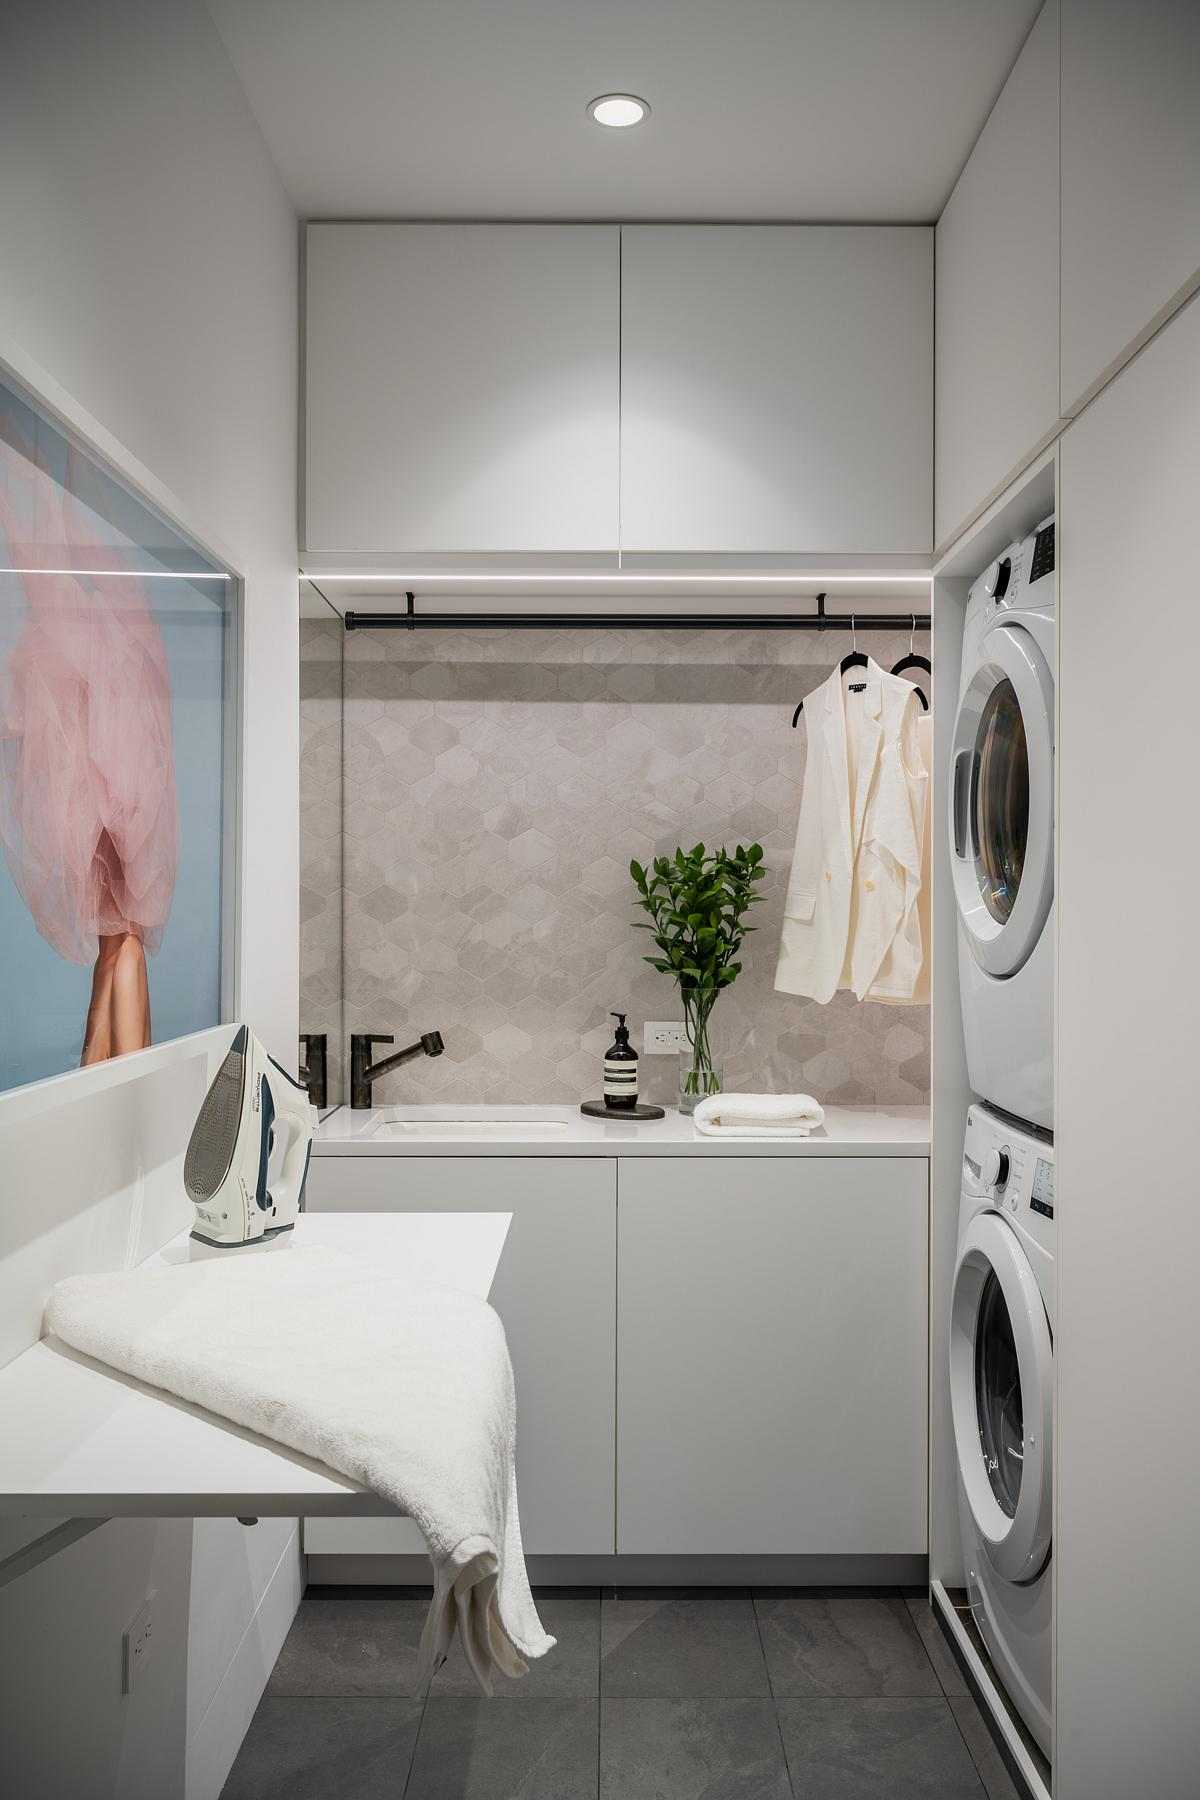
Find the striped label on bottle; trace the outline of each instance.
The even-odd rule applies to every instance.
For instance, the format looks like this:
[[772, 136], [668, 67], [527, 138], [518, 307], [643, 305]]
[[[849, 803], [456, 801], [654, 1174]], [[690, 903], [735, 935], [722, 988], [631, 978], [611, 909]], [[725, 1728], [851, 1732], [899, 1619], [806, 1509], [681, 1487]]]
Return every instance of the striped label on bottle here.
[[626, 1098], [635, 1097], [637, 1092], [637, 1063], [633, 1061], [618, 1061], [605, 1058], [603, 1069], [603, 1091], [605, 1098]]

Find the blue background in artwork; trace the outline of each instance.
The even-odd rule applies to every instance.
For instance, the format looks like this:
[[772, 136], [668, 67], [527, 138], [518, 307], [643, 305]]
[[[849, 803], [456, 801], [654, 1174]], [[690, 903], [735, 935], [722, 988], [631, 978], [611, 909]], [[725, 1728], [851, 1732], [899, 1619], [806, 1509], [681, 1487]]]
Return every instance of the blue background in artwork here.
[[[221, 1017], [221, 882], [226, 584], [192, 582], [147, 574], [141, 576], [164, 642], [171, 677], [173, 729], [180, 836], [179, 868], [171, 910], [160, 950], [148, 959], [153, 1042], [157, 1043], [217, 1024]], [[91, 968], [69, 964], [39, 935], [0, 850], [0, 1090], [78, 1067], [91, 984]], [[166, 541], [170, 530], [91, 465], [88, 504], [110, 522], [109, 541], [130, 543], [129, 567], [143, 570], [206, 566], [189, 548], [173, 555]], [[0, 667], [17, 638], [26, 612], [22, 585], [38, 577], [0, 575]], [[14, 419], [27, 431], [30, 413], [14, 395], [0, 388], [0, 434]], [[38, 420], [39, 459], [57, 471], [53, 428]], [[80, 466], [76, 450], [71, 471], [78, 480]], [[108, 483], [110, 505], [99, 492]]]

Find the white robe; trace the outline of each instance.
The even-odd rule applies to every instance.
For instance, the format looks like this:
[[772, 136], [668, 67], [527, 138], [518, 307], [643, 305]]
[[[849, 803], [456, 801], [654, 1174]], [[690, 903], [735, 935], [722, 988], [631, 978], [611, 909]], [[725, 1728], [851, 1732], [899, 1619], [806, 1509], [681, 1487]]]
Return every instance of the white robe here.
[[[922, 883], [922, 848], [929, 781], [917, 735], [920, 704], [913, 684], [885, 672], [871, 659], [865, 672], [851, 671], [848, 680], [837, 670], [805, 700], [808, 752], [794, 858], [787, 896], [775, 989], [828, 1002], [839, 988], [850, 988], [860, 999], [912, 1000], [924, 961], [918, 904]], [[862, 679], [862, 693], [849, 692], [849, 685]]]

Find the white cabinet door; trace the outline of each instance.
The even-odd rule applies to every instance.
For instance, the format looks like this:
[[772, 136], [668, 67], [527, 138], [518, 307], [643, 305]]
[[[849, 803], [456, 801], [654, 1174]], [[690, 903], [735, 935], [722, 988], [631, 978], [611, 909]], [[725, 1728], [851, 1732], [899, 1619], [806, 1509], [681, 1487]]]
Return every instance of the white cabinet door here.
[[1159, 1800], [1193, 1800], [1200, 1770], [1200, 1615], [1196, 1575], [1200, 1442], [1195, 1426], [1200, 1347], [1196, 1302], [1200, 1228], [1196, 1175], [1196, 905], [1200, 875], [1193, 789], [1200, 739], [1188, 672], [1200, 664], [1200, 298], [1169, 324], [1066, 431], [1059, 453], [1060, 660], [1056, 1130], [1059, 1248], [1056, 1522], [1057, 1741], [1054, 1792], [1062, 1800], [1147, 1793]]
[[1059, 411], [1059, 289], [1058, 0], [1047, 0], [938, 223], [936, 245], [937, 278], [935, 542], [945, 545], [1056, 431]]
[[624, 552], [926, 554], [931, 547], [932, 383], [932, 230], [926, 227], [626, 226], [622, 232], [621, 536]]
[[[615, 1323], [615, 1164], [611, 1159], [384, 1157], [314, 1157], [308, 1181], [308, 1205], [316, 1211], [511, 1211], [514, 1216], [490, 1297], [505, 1326], [516, 1379], [518, 1408], [518, 1476], [524, 1546], [532, 1554], [612, 1554], [614, 1547]], [[366, 1549], [368, 1539], [349, 1522], [323, 1521], [306, 1527], [306, 1548], [325, 1551]], [[372, 1524], [370, 1549], [405, 1551], [420, 1547], [409, 1524], [403, 1521]]]
[[1193, 283], [1200, 271], [1200, 4], [1187, 0], [1062, 0], [1062, 395], [1064, 416], [1073, 416], [1099, 384]]
[[622, 1161], [619, 1191], [618, 1458], [618, 1550], [645, 1554], [924, 1554], [926, 1547], [927, 1287], [927, 1163], [922, 1159], [656, 1159]]
[[619, 231], [611, 226], [336, 223], [312, 224], [307, 235], [305, 542], [315, 552], [615, 552], [617, 546]]

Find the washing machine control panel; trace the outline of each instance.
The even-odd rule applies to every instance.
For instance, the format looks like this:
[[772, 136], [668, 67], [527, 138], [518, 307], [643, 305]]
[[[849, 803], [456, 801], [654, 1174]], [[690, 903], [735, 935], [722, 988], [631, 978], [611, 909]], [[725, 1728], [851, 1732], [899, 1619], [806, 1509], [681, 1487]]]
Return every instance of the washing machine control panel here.
[[1053, 1162], [1047, 1158], [1039, 1156], [1035, 1162], [1030, 1200], [1030, 1209], [1048, 1218], [1054, 1218], [1054, 1199], [1055, 1195]]
[[970, 1109], [964, 1152], [964, 1189], [1013, 1216], [1029, 1218], [1030, 1214], [1054, 1221], [1054, 1147], [1006, 1120], [977, 1106]]

